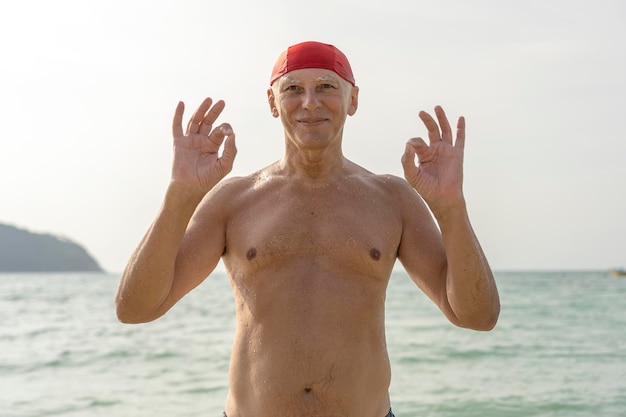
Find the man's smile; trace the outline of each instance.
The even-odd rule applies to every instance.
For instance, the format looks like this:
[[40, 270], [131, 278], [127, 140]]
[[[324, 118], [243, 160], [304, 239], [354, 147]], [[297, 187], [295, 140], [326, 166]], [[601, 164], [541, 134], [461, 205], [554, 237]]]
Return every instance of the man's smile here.
[[319, 125], [329, 120], [325, 118], [315, 117], [309, 117], [311, 118], [306, 118], [298, 119], [297, 122], [305, 126], [314, 126]]

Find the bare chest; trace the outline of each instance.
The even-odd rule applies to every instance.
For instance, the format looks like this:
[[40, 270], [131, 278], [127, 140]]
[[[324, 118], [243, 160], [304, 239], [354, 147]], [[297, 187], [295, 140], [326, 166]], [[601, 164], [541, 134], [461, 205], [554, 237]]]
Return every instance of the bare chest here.
[[335, 188], [297, 192], [278, 188], [257, 194], [235, 212], [228, 224], [227, 231], [227, 255], [239, 264], [252, 268], [275, 267], [292, 263], [316, 263], [339, 264], [345, 267], [386, 270], [391, 267], [395, 259], [401, 232], [401, 221], [399, 213], [392, 202], [387, 199], [384, 193], [363, 192], [357, 188]]

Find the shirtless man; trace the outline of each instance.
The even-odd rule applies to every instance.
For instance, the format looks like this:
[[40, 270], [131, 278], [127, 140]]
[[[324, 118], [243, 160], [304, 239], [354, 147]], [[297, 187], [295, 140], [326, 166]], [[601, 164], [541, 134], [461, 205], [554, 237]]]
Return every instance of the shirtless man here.
[[225, 104], [205, 99], [182, 132], [183, 104], [179, 102], [173, 121], [174, 151], [172, 177], [160, 211], [127, 265], [116, 299], [119, 320], [136, 324], [157, 319], [206, 278], [222, 257], [233, 290], [236, 307], [236, 327], [229, 376], [230, 388], [225, 410], [228, 417], [377, 417], [392, 416], [388, 391], [391, 376], [385, 338], [384, 311], [386, 289], [394, 263], [398, 258], [411, 278], [456, 326], [488, 331], [495, 325], [499, 312], [499, 299], [492, 273], [471, 227], [462, 190], [462, 169], [465, 129], [463, 117], [458, 120], [455, 138], [442, 108], [435, 108], [436, 120], [424, 111], [419, 114], [428, 131], [429, 144], [417, 137], [408, 141], [402, 160], [406, 180], [388, 175], [376, 175], [344, 158], [341, 145], [345, 119], [357, 112], [358, 92], [347, 58], [334, 46], [311, 42], [291, 46], [277, 61], [267, 94], [271, 114], [282, 121], [286, 151], [281, 160], [246, 177], [223, 179], [231, 170], [236, 153], [235, 136], [228, 123], [213, 127]]

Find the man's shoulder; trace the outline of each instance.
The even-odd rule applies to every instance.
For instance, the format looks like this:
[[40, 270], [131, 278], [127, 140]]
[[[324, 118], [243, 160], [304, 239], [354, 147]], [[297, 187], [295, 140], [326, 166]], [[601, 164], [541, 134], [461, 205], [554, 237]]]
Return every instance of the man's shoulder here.
[[219, 182], [213, 191], [218, 192], [229, 192], [234, 190], [234, 189], [250, 187], [254, 182], [254, 178], [258, 175], [255, 173], [243, 176], [235, 176], [226, 178]]
[[400, 208], [404, 208], [411, 212], [416, 212], [417, 209], [421, 209], [425, 207], [424, 201], [414, 188], [403, 178], [392, 174], [376, 174], [369, 172], [358, 175], [359, 183], [358, 187], [364, 192], [367, 192], [374, 196], [385, 199], [390, 205]]
[[383, 192], [395, 194], [396, 193], [412, 193], [414, 190], [405, 179], [391, 174], [377, 174], [366, 170], [361, 170], [355, 177], [362, 183], [378, 189]]
[[226, 178], [219, 182], [207, 196], [207, 200], [219, 200], [226, 199], [233, 201], [238, 196], [242, 197], [254, 192], [259, 188], [259, 184], [264, 181], [266, 174], [267, 168], [265, 168], [243, 176], [234, 176]]

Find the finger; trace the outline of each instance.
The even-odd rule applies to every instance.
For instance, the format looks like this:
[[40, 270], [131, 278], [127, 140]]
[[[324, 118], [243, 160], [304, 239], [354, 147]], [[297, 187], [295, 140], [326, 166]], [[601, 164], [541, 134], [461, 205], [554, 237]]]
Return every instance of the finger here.
[[182, 120], [184, 111], [184, 103], [180, 100], [176, 108], [173, 120], [172, 128], [172, 132], [174, 137], [179, 137], [183, 136], [182, 124]]
[[233, 134], [231, 126], [228, 123], [224, 123], [214, 129], [208, 136], [208, 143], [210, 144], [209, 149], [208, 147], [209, 152], [218, 152], [224, 141], [226, 137]]
[[420, 118], [426, 127], [428, 131], [428, 137], [431, 145], [442, 139], [440, 134], [439, 127], [436, 122], [430, 114], [422, 110], [419, 114]]
[[207, 111], [210, 107], [212, 103], [212, 99], [207, 97], [203, 101], [194, 113], [188, 123], [187, 128], [187, 133], [189, 134], [198, 133], [200, 125]]
[[204, 115], [201, 124], [200, 124], [198, 132], [202, 134], [209, 134], [212, 128], [213, 124], [218, 118], [221, 113], [225, 107], [225, 102], [219, 99]]
[[[418, 137], [410, 139], [406, 144], [405, 154], [403, 156], [403, 163], [407, 163], [415, 166], [415, 158], [417, 155], [418, 162], [422, 162], [426, 159], [426, 155], [430, 149], [426, 143], [423, 139]], [[409, 158], [408, 161], [404, 159]]]
[[437, 105], [435, 108], [435, 112], [442, 132], [441, 139], [445, 142], [452, 144], [452, 130], [446, 115], [442, 107]]
[[455, 147], [462, 149], [464, 149], [465, 143], [465, 120], [463, 116], [461, 116], [458, 120], [457, 125], [457, 129]]

